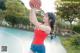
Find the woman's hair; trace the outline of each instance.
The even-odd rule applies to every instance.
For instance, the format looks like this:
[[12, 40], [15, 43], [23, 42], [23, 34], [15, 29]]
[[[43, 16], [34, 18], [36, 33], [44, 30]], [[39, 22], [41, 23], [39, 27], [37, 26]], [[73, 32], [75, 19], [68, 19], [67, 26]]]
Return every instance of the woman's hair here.
[[51, 12], [46, 13], [48, 14], [50, 26], [51, 28], [51, 33], [50, 33], [52, 36], [54, 27], [55, 21], [55, 15]]

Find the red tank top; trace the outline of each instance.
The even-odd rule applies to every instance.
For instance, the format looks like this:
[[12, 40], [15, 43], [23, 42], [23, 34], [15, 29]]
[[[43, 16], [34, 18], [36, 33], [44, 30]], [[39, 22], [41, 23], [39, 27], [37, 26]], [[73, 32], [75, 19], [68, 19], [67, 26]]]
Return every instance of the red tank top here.
[[47, 34], [43, 31], [39, 29], [35, 29], [34, 32], [34, 39], [32, 43], [35, 44], [44, 44], [44, 41], [48, 34]]

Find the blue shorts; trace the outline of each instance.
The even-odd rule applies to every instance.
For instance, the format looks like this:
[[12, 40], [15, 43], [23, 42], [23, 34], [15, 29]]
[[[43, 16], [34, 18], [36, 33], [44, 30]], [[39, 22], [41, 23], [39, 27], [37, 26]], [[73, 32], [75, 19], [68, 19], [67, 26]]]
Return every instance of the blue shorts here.
[[32, 52], [35, 53], [45, 53], [45, 46], [43, 44], [41, 45], [32, 44], [31, 47]]

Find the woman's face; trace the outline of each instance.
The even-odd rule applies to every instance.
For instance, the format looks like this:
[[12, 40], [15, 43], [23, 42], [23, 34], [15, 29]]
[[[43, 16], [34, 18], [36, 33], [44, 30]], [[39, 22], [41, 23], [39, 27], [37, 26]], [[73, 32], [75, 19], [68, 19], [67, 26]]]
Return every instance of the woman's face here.
[[48, 14], [46, 13], [43, 18], [43, 22], [46, 23], [50, 22], [49, 21]]

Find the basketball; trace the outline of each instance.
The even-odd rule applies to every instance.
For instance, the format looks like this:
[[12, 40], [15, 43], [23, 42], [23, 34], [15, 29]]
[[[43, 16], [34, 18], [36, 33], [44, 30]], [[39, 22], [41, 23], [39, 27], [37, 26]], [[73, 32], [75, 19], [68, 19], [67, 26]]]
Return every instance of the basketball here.
[[40, 9], [41, 5], [41, 0], [30, 0], [29, 4], [31, 8], [33, 8]]

